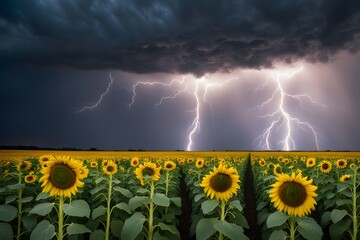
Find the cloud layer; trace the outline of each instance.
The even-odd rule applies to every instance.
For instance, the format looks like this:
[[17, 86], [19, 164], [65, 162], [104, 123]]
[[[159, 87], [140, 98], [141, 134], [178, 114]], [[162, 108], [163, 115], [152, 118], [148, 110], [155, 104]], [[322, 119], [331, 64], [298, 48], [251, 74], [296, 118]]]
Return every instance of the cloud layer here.
[[164, 0], [152, 1], [126, 0], [118, 1], [88, 0], [74, 1], [70, 0], [42, 1], [2, 0], [0, 4], [0, 63], [31, 63], [39, 65], [64, 66], [80, 69], [115, 69], [138, 73], [164, 72], [169, 73], [191, 73], [197, 75], [219, 71], [229, 71], [238, 67], [247, 68], [262, 68], [271, 67], [273, 63], [278, 61], [293, 62], [300, 58], [312, 62], [328, 62], [339, 49], [357, 53], [360, 45], [360, 2], [356, 0], [323, 0], [319, 1], [307, 0], [288, 1], [244, 0], [240, 1], [236, 0], [219, 1], [199, 0], [172, 1]]

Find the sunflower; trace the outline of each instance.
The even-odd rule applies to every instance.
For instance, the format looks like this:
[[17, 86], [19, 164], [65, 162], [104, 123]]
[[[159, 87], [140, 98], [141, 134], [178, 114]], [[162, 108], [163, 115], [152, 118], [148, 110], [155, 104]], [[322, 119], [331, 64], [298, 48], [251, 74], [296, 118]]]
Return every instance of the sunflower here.
[[320, 171], [324, 173], [328, 173], [330, 172], [332, 168], [332, 164], [328, 161], [325, 160], [323, 161], [319, 164]]
[[164, 164], [164, 169], [167, 171], [171, 171], [175, 169], [176, 167], [176, 163], [172, 161], [168, 160], [170, 161], [166, 161]]
[[139, 164], [139, 158], [137, 157], [133, 157], [131, 161], [131, 166], [134, 167], [138, 166]]
[[88, 177], [89, 171], [89, 170], [86, 166], [82, 166], [82, 168], [80, 168], [79, 177], [79, 179], [83, 179], [87, 177]]
[[269, 169], [273, 169], [275, 165], [273, 163], [269, 163], [268, 166]]
[[345, 182], [343, 181], [350, 180], [351, 179], [351, 175], [347, 174], [346, 174], [342, 176], [341, 176], [339, 180], [341, 182]]
[[185, 164], [185, 160], [183, 159], [181, 159], [178, 161], [179, 165], [184, 165]]
[[204, 165], [204, 159], [202, 158], [197, 158], [195, 165], [197, 169], [199, 169], [203, 167]]
[[20, 171], [26, 171], [30, 169], [32, 164], [30, 163], [32, 162], [26, 161], [20, 161], [17, 165], [17, 170]]
[[262, 167], [264, 167], [266, 164], [266, 162], [262, 157], [259, 161], [259, 165]]
[[308, 158], [306, 162], [306, 167], [308, 168], [313, 167], [316, 163], [316, 159], [314, 158]]
[[98, 166], [98, 162], [96, 161], [91, 161], [90, 166], [92, 168], [97, 168]]
[[346, 167], [347, 165], [347, 160], [345, 159], [341, 159], [337, 160], [335, 164], [337, 168], [341, 168], [342, 169]]
[[39, 161], [40, 165], [43, 165], [54, 158], [53, 157], [52, 155], [42, 155], [41, 157], [40, 155]]
[[117, 171], [117, 167], [116, 163], [111, 160], [109, 161], [108, 161], [107, 165], [103, 167], [103, 172], [107, 174], [108, 175], [114, 175]]
[[354, 168], [355, 167], [355, 163], [351, 163], [349, 166], [349, 168]]
[[282, 174], [276, 178], [277, 182], [272, 184], [272, 188], [269, 192], [269, 196], [271, 201], [274, 205], [278, 211], [286, 212], [288, 214], [294, 216], [302, 217], [306, 215], [310, 214], [311, 210], [315, 210], [316, 201], [315, 201], [314, 197], [318, 196], [315, 192], [318, 187], [311, 184], [313, 180], [307, 180], [307, 177], [302, 177], [301, 174], [296, 175], [292, 172], [291, 176], [286, 174]]
[[157, 168], [155, 163], [150, 162], [146, 162], [144, 163], [139, 165], [135, 170], [136, 178], [140, 180], [141, 181], [141, 185], [144, 185], [144, 177], [149, 177], [151, 180], [156, 181], [160, 179], [160, 168]]
[[273, 170], [274, 175], [278, 176], [282, 174], [282, 168], [279, 164], [275, 164], [277, 165], [274, 165]]
[[25, 175], [24, 179], [26, 183], [34, 183], [35, 182], [37, 177], [34, 175], [30, 174], [26, 176]]
[[206, 167], [210, 166], [210, 161], [205, 161], [205, 166], [208, 166]]
[[188, 165], [189, 164], [193, 163], [194, 160], [192, 158], [188, 158], [187, 161]]
[[239, 182], [240, 182], [238, 173], [236, 169], [232, 167], [228, 168], [221, 164], [217, 167], [214, 167], [210, 173], [203, 177], [200, 187], [204, 187], [204, 191], [212, 200], [214, 197], [218, 200], [224, 201], [228, 201], [232, 196], [237, 194], [237, 190], [240, 189]]
[[110, 161], [105, 159], [103, 160], [102, 161], [101, 165], [103, 169], [108, 163]]
[[84, 183], [80, 181], [80, 174], [82, 166], [82, 162], [73, 159], [69, 157], [64, 156], [54, 157], [54, 158], [46, 164], [48, 166], [42, 168], [40, 172], [44, 175], [40, 178], [39, 182], [42, 182], [41, 188], [42, 186], [43, 188], [42, 192], [46, 192], [50, 193], [50, 196], [71, 197], [71, 195], [75, 195], [79, 187], [83, 187]]

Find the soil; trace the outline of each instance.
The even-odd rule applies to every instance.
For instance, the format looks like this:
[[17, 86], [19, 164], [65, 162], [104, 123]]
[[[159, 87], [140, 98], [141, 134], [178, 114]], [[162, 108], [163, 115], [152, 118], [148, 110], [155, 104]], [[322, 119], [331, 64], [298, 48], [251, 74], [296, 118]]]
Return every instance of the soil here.
[[179, 229], [181, 240], [196, 240], [195, 236], [191, 237], [189, 236], [190, 232], [191, 220], [191, 209], [192, 211], [191, 200], [188, 194], [185, 181], [185, 177], [183, 174], [180, 181], [180, 192], [182, 207], [182, 213], [179, 218]]
[[261, 230], [257, 223], [257, 216], [256, 209], [257, 205], [256, 200], [254, 186], [254, 178], [252, 170], [250, 157], [249, 155], [249, 160], [248, 160], [244, 183], [245, 189], [244, 187], [245, 203], [246, 205], [244, 209], [244, 215], [247, 220], [249, 227], [249, 229], [245, 229], [245, 235], [246, 235], [252, 240], [261, 240]]

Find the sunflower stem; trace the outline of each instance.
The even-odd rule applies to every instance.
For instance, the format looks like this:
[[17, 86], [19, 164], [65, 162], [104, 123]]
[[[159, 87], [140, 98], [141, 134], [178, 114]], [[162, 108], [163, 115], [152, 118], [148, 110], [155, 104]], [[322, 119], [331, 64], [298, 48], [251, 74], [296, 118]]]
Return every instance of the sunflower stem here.
[[165, 193], [166, 197], [168, 197], [168, 193], [169, 181], [169, 171], [166, 171], [166, 180], [165, 184], [166, 182], [165, 188], [166, 186]]
[[148, 225], [148, 235], [147, 240], [152, 240], [153, 234], [153, 218], [154, 204], [153, 200], [154, 190], [154, 182], [151, 178], [150, 191], [150, 204], [149, 208]]
[[[21, 226], [22, 210], [22, 191], [23, 191], [22, 187], [18, 189], [18, 216], [17, 233], [17, 240], [19, 240], [21, 235]], [[19, 173], [19, 177], [18, 182], [20, 185], [22, 182], [22, 172], [20, 169]]]
[[111, 204], [112, 186], [112, 175], [109, 175], [109, 186], [108, 190], [107, 205], [107, 215], [106, 226], [105, 239], [108, 240], [109, 240], [110, 229], [110, 225], [111, 209]]
[[[221, 208], [221, 212], [220, 221], [225, 221], [225, 214], [226, 216], [225, 211], [225, 201], [222, 200], [221, 202], [221, 206], [220, 206]], [[222, 240], [223, 238], [223, 236], [221, 232], [219, 232], [219, 238], [217, 239]]]
[[290, 240], [295, 240], [295, 217], [293, 216], [291, 216], [289, 220], [290, 222]]
[[355, 240], [357, 239], [358, 224], [357, 211], [357, 177], [356, 179], [357, 173], [357, 169], [358, 168], [354, 167], [353, 182], [353, 189], [352, 194], [353, 192], [352, 201], [352, 207], [353, 207], [352, 211], [353, 229], [352, 235], [352, 239]]
[[58, 217], [58, 233], [57, 238], [58, 240], [62, 240], [63, 238], [63, 233], [64, 221], [63, 208], [64, 200], [63, 196], [60, 196], [59, 199]]

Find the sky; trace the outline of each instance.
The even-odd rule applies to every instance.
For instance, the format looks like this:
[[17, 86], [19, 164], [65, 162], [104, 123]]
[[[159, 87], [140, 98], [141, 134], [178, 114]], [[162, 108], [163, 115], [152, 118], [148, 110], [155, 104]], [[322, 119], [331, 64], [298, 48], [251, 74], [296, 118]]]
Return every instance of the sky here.
[[356, 0], [298, 0], [294, 1], [238, 0], [217, 1], [213, 0], [153, 1], [129, 0], [116, 1], [58, 0], [1, 0], [0, 8], [0, 145], [31, 145], [56, 148], [69, 147], [87, 149], [92, 147], [108, 150], [146, 149], [151, 150], [360, 150], [360, 78], [360, 2]]

